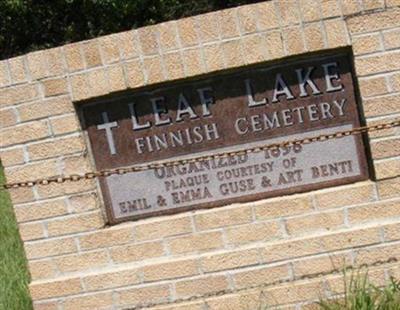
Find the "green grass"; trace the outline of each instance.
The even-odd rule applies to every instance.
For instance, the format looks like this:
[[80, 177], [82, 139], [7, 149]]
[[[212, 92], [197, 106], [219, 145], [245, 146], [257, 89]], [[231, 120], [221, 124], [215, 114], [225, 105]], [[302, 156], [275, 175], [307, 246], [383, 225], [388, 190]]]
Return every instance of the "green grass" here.
[[371, 283], [368, 276], [368, 273], [357, 272], [352, 274], [348, 277], [344, 276], [345, 291], [344, 296], [340, 296], [336, 298], [327, 300], [320, 300], [319, 305], [322, 310], [340, 310], [344, 309], [349, 310], [400, 310], [400, 282], [392, 278], [386, 286], [382, 287], [378, 287]]
[[[29, 273], [27, 269], [26, 259], [23, 248], [9, 196], [6, 191], [0, 191], [0, 310], [28, 310], [32, 309], [32, 302], [28, 291]], [[2, 167], [0, 165], [0, 184], [4, 182], [4, 176]]]

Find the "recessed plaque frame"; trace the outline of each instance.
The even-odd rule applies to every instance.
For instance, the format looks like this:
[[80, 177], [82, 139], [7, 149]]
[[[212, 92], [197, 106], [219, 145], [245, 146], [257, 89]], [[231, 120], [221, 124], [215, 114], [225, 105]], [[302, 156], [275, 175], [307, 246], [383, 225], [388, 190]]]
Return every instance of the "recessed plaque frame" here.
[[[82, 103], [77, 106], [95, 165], [98, 170], [120, 168], [132, 165], [174, 160], [249, 148], [255, 146], [315, 136], [360, 127], [360, 113], [351, 53], [342, 50], [322, 55], [314, 55], [276, 64], [265, 63], [191, 80], [152, 86]], [[302, 146], [249, 154], [245, 156], [231, 156], [224, 161], [210, 160], [197, 163], [111, 176], [102, 178], [100, 184], [110, 224], [152, 216], [175, 213], [201, 208], [209, 208], [239, 202], [248, 202], [265, 198], [297, 193], [364, 180], [369, 178], [366, 144], [361, 134], [342, 138], [312, 143]]]

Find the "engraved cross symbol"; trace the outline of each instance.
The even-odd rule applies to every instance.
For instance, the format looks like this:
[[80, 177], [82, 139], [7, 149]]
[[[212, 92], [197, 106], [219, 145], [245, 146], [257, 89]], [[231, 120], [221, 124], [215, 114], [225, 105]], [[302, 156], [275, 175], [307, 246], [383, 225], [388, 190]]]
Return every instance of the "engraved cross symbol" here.
[[117, 127], [117, 122], [109, 122], [109, 120], [107, 112], [102, 112], [103, 124], [97, 126], [98, 131], [99, 130], [103, 130], [103, 128], [106, 132], [106, 136], [110, 151], [110, 152], [112, 155], [116, 154], [116, 151], [113, 137], [112, 132], [112, 128]]

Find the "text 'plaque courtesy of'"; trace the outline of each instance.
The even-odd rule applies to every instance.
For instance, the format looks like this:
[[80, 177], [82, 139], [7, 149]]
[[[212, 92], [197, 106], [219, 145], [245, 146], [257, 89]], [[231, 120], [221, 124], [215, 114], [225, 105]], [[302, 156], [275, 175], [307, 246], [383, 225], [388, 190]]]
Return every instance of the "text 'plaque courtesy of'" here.
[[[295, 62], [246, 68], [230, 73], [137, 91], [83, 104], [81, 110], [83, 126], [88, 134], [92, 153], [97, 169], [110, 169], [160, 161], [180, 159], [244, 149], [257, 146], [332, 133], [359, 127], [360, 123], [354, 88], [350, 54], [336, 54], [329, 56], [311, 57]], [[359, 181], [368, 178], [367, 160], [361, 135], [351, 135], [341, 138], [217, 159], [213, 159], [105, 177], [100, 182], [110, 222], [115, 223], [160, 214], [168, 214], [192, 209], [219, 206], [235, 202], [243, 202]]]

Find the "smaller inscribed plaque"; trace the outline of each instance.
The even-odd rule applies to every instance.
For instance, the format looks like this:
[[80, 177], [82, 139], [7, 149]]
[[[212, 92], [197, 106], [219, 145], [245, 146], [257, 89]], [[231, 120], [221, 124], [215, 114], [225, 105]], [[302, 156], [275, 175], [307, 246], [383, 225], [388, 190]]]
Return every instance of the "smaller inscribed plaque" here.
[[[136, 164], [179, 159], [243, 149], [277, 142], [316, 136], [359, 127], [360, 123], [354, 90], [350, 54], [336, 54], [331, 56], [315, 57], [273, 66], [268, 64], [192, 81], [188, 81], [141, 90], [83, 104], [81, 108], [83, 127], [87, 132], [97, 170], [120, 168]], [[237, 155], [222, 159], [211, 159], [193, 163], [105, 177], [100, 182], [109, 217], [111, 223], [198, 208], [205, 208], [287, 194], [354, 182], [368, 178], [367, 162], [362, 138], [359, 134], [341, 138], [243, 155]]]

